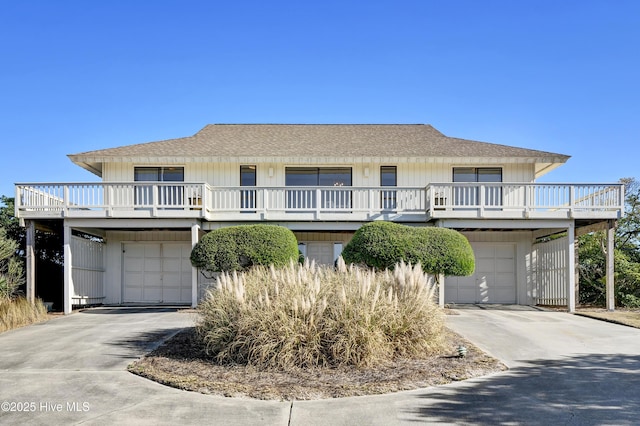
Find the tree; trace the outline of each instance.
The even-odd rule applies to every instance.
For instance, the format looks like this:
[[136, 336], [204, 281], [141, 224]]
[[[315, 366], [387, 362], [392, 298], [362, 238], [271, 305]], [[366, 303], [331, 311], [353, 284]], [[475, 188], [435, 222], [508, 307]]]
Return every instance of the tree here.
[[[628, 307], [640, 307], [640, 183], [634, 178], [624, 178], [619, 181], [625, 185], [625, 216], [619, 220], [616, 230], [614, 247], [615, 293], [616, 304]], [[603, 305], [605, 301], [605, 292], [606, 237], [604, 231], [599, 231], [579, 237], [580, 303]]]
[[0, 301], [13, 298], [19, 286], [23, 283], [24, 279], [22, 264], [18, 259], [16, 254], [17, 248], [17, 242], [7, 237], [6, 229], [0, 227]]
[[[24, 242], [25, 236], [24, 228], [21, 227], [19, 223], [19, 219], [15, 217], [14, 204], [14, 198], [4, 196], [0, 196], [0, 228], [5, 229], [7, 238], [20, 243]], [[23, 249], [23, 247], [19, 247], [18, 250]]]
[[[35, 239], [36, 255], [40, 260], [57, 265], [62, 265], [64, 261], [62, 248], [63, 244], [62, 237], [62, 221], [53, 221], [39, 221], [41, 228], [36, 231]], [[23, 259], [26, 252], [26, 235], [25, 228], [20, 226], [19, 219], [15, 217], [14, 204], [14, 198], [4, 196], [0, 196], [0, 228], [6, 229], [6, 237], [17, 242], [17, 254]]]

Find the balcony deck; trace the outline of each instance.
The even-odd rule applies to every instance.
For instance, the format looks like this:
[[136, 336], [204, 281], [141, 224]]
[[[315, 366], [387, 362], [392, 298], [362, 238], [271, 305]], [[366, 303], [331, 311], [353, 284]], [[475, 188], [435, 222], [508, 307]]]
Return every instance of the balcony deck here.
[[99, 183], [38, 183], [16, 184], [16, 216], [24, 219], [82, 218], [191, 218], [209, 221], [342, 221], [363, 222], [375, 220], [387, 220], [401, 222], [425, 222], [436, 219], [476, 218], [485, 219], [616, 219], [622, 217], [624, 206], [624, 186], [620, 184], [544, 184], [510, 183], [433, 183], [423, 187], [217, 187], [204, 183], [152, 182]]

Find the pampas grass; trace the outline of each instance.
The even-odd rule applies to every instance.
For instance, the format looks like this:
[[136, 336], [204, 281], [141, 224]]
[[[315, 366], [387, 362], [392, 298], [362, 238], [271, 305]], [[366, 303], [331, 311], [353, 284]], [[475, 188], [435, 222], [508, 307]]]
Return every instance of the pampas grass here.
[[201, 319], [197, 327], [198, 334], [206, 346], [207, 351], [218, 363], [252, 365], [260, 368], [281, 370], [348, 365], [359, 367], [370, 367], [389, 363], [398, 358], [427, 356], [442, 350], [444, 315], [433, 299], [436, 288], [433, 279], [423, 273], [420, 265], [398, 264], [393, 271], [378, 272], [347, 265], [339, 258], [337, 268], [320, 267], [309, 261], [302, 265], [293, 262], [282, 269], [258, 267], [244, 273], [223, 273], [218, 278], [216, 288], [211, 291], [200, 306]]
[[47, 319], [47, 310], [41, 300], [36, 300], [36, 303], [32, 304], [24, 298], [19, 297], [14, 299], [0, 299], [0, 332], [10, 330], [19, 327], [42, 321]]

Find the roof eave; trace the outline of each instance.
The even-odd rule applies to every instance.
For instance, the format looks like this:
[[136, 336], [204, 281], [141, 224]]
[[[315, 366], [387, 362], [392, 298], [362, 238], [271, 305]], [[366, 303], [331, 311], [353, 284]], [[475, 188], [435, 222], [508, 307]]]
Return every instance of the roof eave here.
[[101, 178], [102, 176], [102, 168], [103, 162], [101, 161], [94, 162], [82, 161], [77, 157], [81, 157], [77, 155], [68, 155], [68, 158], [75, 164], [81, 167], [95, 175]]

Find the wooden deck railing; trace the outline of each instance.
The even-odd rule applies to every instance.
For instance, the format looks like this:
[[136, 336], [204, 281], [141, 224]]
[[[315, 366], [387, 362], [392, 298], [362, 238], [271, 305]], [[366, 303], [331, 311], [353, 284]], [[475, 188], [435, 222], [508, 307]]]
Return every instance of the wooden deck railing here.
[[16, 216], [24, 218], [75, 217], [136, 217], [202, 218], [208, 220], [247, 221], [256, 220], [344, 220], [363, 221], [379, 219], [405, 221], [425, 221], [435, 218], [483, 218], [576, 217], [581, 216], [611, 218], [621, 216], [624, 205], [624, 187], [618, 184], [441, 183], [430, 184], [425, 187], [314, 187], [293, 186], [287, 187], [215, 187], [205, 183], [163, 182], [125, 182], [119, 183], [41, 183], [16, 185]]
[[620, 217], [624, 208], [624, 186], [620, 184], [583, 184], [531, 183], [433, 183], [427, 186], [428, 213], [431, 218], [482, 217], [526, 218], [531, 217], [591, 217], [614, 218]]

